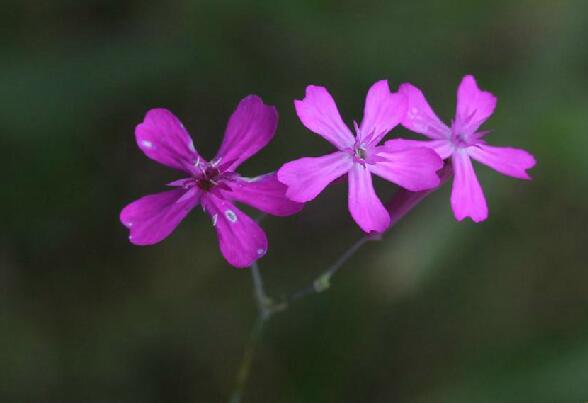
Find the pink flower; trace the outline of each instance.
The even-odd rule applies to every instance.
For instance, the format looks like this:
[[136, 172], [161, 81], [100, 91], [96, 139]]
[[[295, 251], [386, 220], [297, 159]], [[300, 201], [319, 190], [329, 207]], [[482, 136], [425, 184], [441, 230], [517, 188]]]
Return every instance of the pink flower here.
[[267, 145], [274, 135], [279, 117], [275, 108], [264, 104], [258, 96], [250, 95], [242, 100], [229, 120], [222, 145], [215, 158], [208, 163], [197, 152], [190, 136], [182, 124], [170, 111], [163, 109], [152, 109], [147, 113], [143, 122], [136, 127], [136, 140], [139, 147], [148, 157], [159, 163], [186, 173], [188, 177], [167, 184], [175, 189], [146, 196], [126, 206], [120, 213], [120, 220], [130, 231], [130, 241], [137, 245], [149, 245], [157, 243], [167, 237], [195, 206], [200, 204], [211, 217], [213, 225], [216, 229], [222, 254], [231, 265], [240, 268], [247, 267], [266, 253], [268, 245], [266, 235], [257, 223], [238, 209], [232, 202], [242, 202], [272, 215], [285, 216], [298, 212], [303, 205], [285, 198], [286, 187], [277, 180], [275, 172], [253, 178], [242, 177], [235, 171], [239, 165]]
[[443, 166], [441, 159], [431, 150], [424, 148], [398, 149], [392, 140], [389, 146], [378, 146], [379, 141], [402, 120], [406, 111], [407, 103], [405, 95], [390, 92], [387, 81], [383, 80], [374, 84], [368, 92], [365, 104], [363, 121], [360, 126], [354, 123], [356, 135], [343, 123], [334, 100], [324, 87], [307, 86], [305, 99], [295, 101], [295, 108], [300, 119], [307, 128], [323, 137], [337, 148], [336, 152], [320, 157], [312, 157], [302, 158], [285, 164], [278, 172], [278, 180], [288, 186], [287, 196], [294, 201], [305, 202], [312, 200], [331, 182], [344, 175], [348, 174], [348, 208], [356, 223], [366, 232], [384, 232], [390, 224], [390, 216], [375, 192], [372, 183], [372, 173], [410, 190], [417, 191], [436, 187], [440, 183], [436, 171]]
[[473, 168], [470, 157], [505, 175], [521, 179], [530, 179], [526, 171], [535, 165], [535, 158], [525, 150], [512, 148], [488, 146], [483, 138], [489, 131], [478, 131], [479, 127], [492, 115], [496, 104], [496, 97], [490, 93], [479, 89], [473, 76], [468, 75], [462, 79], [457, 92], [457, 105], [455, 117], [451, 127], [446, 126], [434, 113], [420, 90], [409, 83], [401, 85], [400, 92], [408, 96], [408, 111], [401, 124], [410, 130], [428, 136], [430, 141], [400, 140], [407, 148], [425, 145], [434, 149], [443, 160], [451, 157], [455, 177], [452, 188], [451, 203], [455, 218], [460, 221], [469, 216], [475, 222], [484, 221], [488, 215], [488, 209], [484, 195]]

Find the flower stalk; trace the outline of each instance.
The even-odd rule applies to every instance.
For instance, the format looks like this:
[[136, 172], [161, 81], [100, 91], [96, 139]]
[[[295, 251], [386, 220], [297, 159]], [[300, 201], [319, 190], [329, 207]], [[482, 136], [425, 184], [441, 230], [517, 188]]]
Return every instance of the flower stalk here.
[[[257, 305], [258, 314], [256, 319], [238, 371], [236, 385], [228, 403], [239, 403], [249, 377], [252, 362], [257, 345], [260, 340], [265, 323], [277, 313], [288, 309], [292, 303], [312, 294], [317, 294], [327, 291], [331, 287], [332, 279], [346, 263], [350, 259], [367, 243], [371, 241], [377, 241], [381, 239], [381, 234], [366, 234], [357, 240], [337, 258], [335, 262], [324, 271], [308, 285], [292, 293], [282, 301], [278, 302], [268, 296], [265, 290], [262, 276], [256, 261], [251, 267], [254, 290], [254, 295]], [[440, 184], [438, 188], [417, 192], [411, 192], [404, 189], [399, 189], [389, 202], [385, 204], [391, 218], [391, 226], [397, 223], [427, 196], [439, 188], [450, 179], [453, 173], [451, 164], [447, 163], [439, 172]], [[261, 216], [258, 220], [264, 219]]]

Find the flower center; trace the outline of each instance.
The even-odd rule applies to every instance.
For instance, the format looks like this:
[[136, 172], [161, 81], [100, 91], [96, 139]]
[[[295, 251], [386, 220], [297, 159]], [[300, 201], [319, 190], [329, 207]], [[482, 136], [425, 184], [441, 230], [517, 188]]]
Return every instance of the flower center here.
[[223, 178], [224, 174], [218, 166], [220, 161], [212, 161], [208, 163], [204, 162], [203, 164], [199, 159], [195, 164], [196, 168], [200, 171], [194, 175], [194, 179], [195, 183], [198, 187], [204, 191], [209, 191], [220, 183]]
[[465, 133], [456, 131], [454, 130], [456, 129], [452, 130], [452, 140], [455, 145], [459, 147], [465, 147], [470, 145], [470, 141], [469, 137], [470, 136]]
[[219, 170], [214, 167], [208, 166], [202, 171], [202, 175], [196, 179], [196, 183], [199, 188], [205, 191], [209, 191], [210, 190], [219, 183], [220, 178], [221, 174]]
[[357, 146], [356, 148], [355, 146], [354, 155], [355, 159], [361, 161], [359, 162], [364, 162], [364, 161], [367, 157], [367, 153], [365, 149], [363, 147], [359, 146]]

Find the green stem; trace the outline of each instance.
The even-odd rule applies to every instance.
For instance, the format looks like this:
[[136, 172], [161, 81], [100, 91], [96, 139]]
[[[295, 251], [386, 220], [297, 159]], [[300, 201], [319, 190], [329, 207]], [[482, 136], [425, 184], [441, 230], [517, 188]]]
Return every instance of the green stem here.
[[[311, 294], [321, 293], [330, 288], [332, 278], [357, 251], [368, 242], [374, 240], [379, 240], [381, 236], [368, 234], [362, 237], [353, 244], [330, 266], [309, 285], [293, 293], [281, 303], [276, 303], [268, 297], [265, 291], [261, 274], [256, 261], [251, 267], [255, 299], [257, 303], [258, 314], [255, 322], [239, 368], [235, 387], [228, 403], [240, 403], [243, 392], [248, 381], [253, 358], [265, 324], [274, 314], [287, 308], [289, 304]], [[429, 194], [439, 188], [418, 192], [412, 192], [401, 190], [385, 205], [391, 216], [391, 227], [399, 221]], [[445, 183], [452, 175], [451, 165], [447, 164], [440, 172], [441, 184]], [[261, 221], [266, 215], [262, 214], [256, 221]]]
[[257, 345], [261, 337], [262, 332], [266, 319], [263, 319], [261, 315], [258, 315], [252, 330], [238, 370], [235, 387], [230, 398], [229, 403], [240, 403], [242, 395], [249, 378], [251, 366]]

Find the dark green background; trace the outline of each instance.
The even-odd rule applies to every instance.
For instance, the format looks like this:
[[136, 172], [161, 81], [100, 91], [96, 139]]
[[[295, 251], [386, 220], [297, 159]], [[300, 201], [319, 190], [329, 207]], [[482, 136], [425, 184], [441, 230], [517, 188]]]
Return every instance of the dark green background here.
[[[209, 159], [219, 146], [228, 117], [241, 97], [254, 92], [279, 109], [280, 123], [275, 141], [239, 169], [244, 175], [257, 175], [303, 155], [320, 155], [330, 149], [327, 143], [304, 128], [296, 118], [292, 103], [309, 83], [324, 85], [332, 92], [347, 123], [361, 117], [365, 92], [374, 81], [387, 77], [393, 87], [407, 80], [424, 89], [433, 107], [446, 122], [453, 116], [456, 88], [463, 74], [475, 74], [481, 86], [499, 96], [497, 111], [484, 128], [492, 130], [488, 142], [528, 149], [538, 158], [532, 182], [517, 181], [476, 165], [490, 206], [490, 218], [484, 224], [456, 223], [450, 211], [448, 186], [427, 199], [380, 242], [369, 244], [344, 267], [328, 293], [310, 297], [269, 322], [254, 361], [244, 402], [408, 402], [413, 403], [582, 402], [588, 398], [588, 52], [588, 4], [584, 1], [218, 1], [3, 1], [0, 13], [0, 144], [2, 152], [2, 220], [0, 238], [0, 402], [143, 402], [226, 402], [256, 313], [249, 271], [230, 268], [221, 257], [209, 218], [196, 209], [173, 235], [155, 247], [132, 247], [117, 216], [122, 206], [144, 194], [156, 192], [180, 175], [145, 158], [134, 143], [133, 129], [150, 107], [171, 108], [190, 130], [200, 151]], [[270, 295], [279, 296], [304, 286], [361, 235], [346, 211], [346, 185], [333, 186], [294, 218], [269, 218], [263, 223], [271, 243], [270, 253], [260, 263]], [[394, 187], [380, 184], [382, 197], [389, 197]]]

